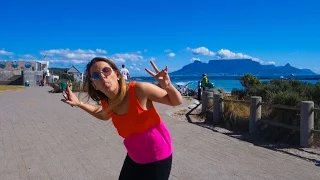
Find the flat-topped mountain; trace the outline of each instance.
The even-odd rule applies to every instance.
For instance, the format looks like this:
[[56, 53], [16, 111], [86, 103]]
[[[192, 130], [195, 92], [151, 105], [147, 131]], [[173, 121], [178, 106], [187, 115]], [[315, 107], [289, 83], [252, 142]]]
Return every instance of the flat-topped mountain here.
[[266, 76], [271, 76], [276, 75], [285, 76], [294, 74], [295, 75], [315, 75], [315, 73], [309, 69], [300, 69], [292, 66], [288, 63], [284, 66], [267, 65], [263, 65], [258, 62], [254, 61], [250, 59], [230, 59], [226, 60], [211, 60], [207, 63], [199, 61], [194, 61], [194, 62], [184, 66], [179, 70], [170, 73], [170, 75], [175, 76], [183, 76], [187, 75], [196, 76], [201, 76], [204, 72], [208, 75], [242, 75], [247, 73], [255, 75]]

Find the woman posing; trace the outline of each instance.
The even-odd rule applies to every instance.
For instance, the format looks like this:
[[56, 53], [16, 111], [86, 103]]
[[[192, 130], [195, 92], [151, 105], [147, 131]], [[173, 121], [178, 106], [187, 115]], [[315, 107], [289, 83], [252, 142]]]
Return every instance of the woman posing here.
[[176, 106], [182, 104], [182, 97], [176, 88], [172, 85], [166, 68], [160, 71], [152, 61], [150, 62], [156, 72], [144, 69], [157, 80], [161, 88], [153, 84], [144, 82], [134, 82], [126, 83], [120, 73], [119, 69], [112, 61], [105, 58], [97, 57], [91, 60], [87, 65], [86, 69], [87, 75], [84, 86], [87, 90], [90, 97], [95, 101], [100, 103], [103, 107], [98, 107], [81, 102], [68, 87], [64, 95], [65, 102], [73, 106], [77, 106], [100, 120], [107, 120], [112, 119], [113, 123], [117, 130], [119, 135], [124, 138], [124, 145], [127, 150], [127, 155], [124, 161], [119, 177], [120, 180], [135, 179], [141, 180], [145, 179], [152, 180], [167, 180], [170, 174], [172, 162], [172, 143], [170, 134], [161, 117], [154, 107], [153, 102], [157, 102], [171, 106]]

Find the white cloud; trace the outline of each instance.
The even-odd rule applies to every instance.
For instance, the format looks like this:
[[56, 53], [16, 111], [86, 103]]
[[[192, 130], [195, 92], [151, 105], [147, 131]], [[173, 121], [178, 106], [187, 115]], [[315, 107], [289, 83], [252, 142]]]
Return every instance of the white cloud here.
[[175, 57], [175, 53], [173, 53], [170, 49], [166, 49], [165, 51], [164, 49], [164, 53], [166, 53], [168, 57], [172, 58]]
[[124, 58], [120, 58], [113, 57], [109, 58], [113, 61], [115, 61], [117, 63], [124, 63], [126, 60]]
[[114, 55], [113, 54], [112, 59], [113, 59], [118, 62], [125, 62], [127, 60], [136, 61], [143, 60], [143, 56], [139, 55], [140, 54], [128, 53], [118, 53]]
[[106, 52], [108, 51], [100, 49], [92, 50], [88, 49], [88, 50], [79, 49], [73, 50], [66, 48], [68, 49], [52, 49], [48, 50], [40, 51], [40, 54], [45, 55], [47, 55], [47, 57], [63, 57], [69, 59], [88, 59], [104, 54], [108, 53]]
[[151, 56], [150, 61], [156, 61], [156, 58], [152, 57]]
[[96, 52], [102, 54], [107, 54], [107, 51], [102, 49], [96, 49]]
[[139, 54], [143, 53], [140, 51], [135, 52], [138, 54]]
[[231, 50], [224, 49], [220, 49], [216, 54], [216, 56], [221, 58], [224, 59], [250, 59], [254, 58], [252, 57], [251, 56], [240, 53], [236, 53], [229, 51]]
[[235, 53], [229, 50], [225, 49], [223, 49], [219, 50], [216, 54], [216, 56], [222, 59], [252, 59], [254, 61], [258, 62], [263, 65], [274, 65], [277, 64], [273, 61], [264, 62], [264, 61], [258, 58], [254, 57], [251, 56], [246, 54], [240, 53]]
[[200, 61], [200, 58], [197, 58], [193, 57], [189, 60], [192, 62], [194, 62], [196, 60]]
[[64, 55], [66, 58], [73, 59], [91, 59], [97, 56], [94, 54], [82, 54], [72, 53], [68, 53]]
[[132, 63], [133, 66], [136, 66], [136, 63]]
[[87, 63], [90, 61], [88, 60], [71, 60], [72, 63], [79, 64]]
[[175, 53], [172, 53], [172, 52], [168, 54], [168, 57], [173, 58], [171, 57], [175, 57]]
[[22, 56], [23, 58], [30, 59], [35, 59], [35, 57], [29, 54], [26, 54]]
[[67, 63], [82, 64], [87, 63], [93, 58], [97, 56], [103, 57], [107, 57], [105, 56], [104, 55], [108, 52], [105, 50], [101, 49], [97, 49], [93, 50], [89, 49], [85, 50], [86, 49], [74, 49], [74, 50], [67, 48], [66, 49], [60, 48], [61, 49], [56, 49], [44, 50], [40, 51], [41, 56], [42, 55], [46, 55], [47, 60], [53, 63]]
[[273, 61], [269, 61], [265, 63], [263, 61], [262, 64], [269, 65], [273, 65], [277, 64]]
[[66, 64], [70, 63], [75, 64], [85, 64], [89, 62], [91, 60], [87, 60], [71, 59], [50, 59], [52, 60], [47, 60], [51, 63], [59, 63]]
[[208, 49], [209, 48], [204, 47], [200, 47], [192, 49], [189, 47], [188, 46], [187, 51], [193, 52], [192, 53], [195, 55], [200, 55], [209, 56], [213, 56], [216, 54]]
[[216, 56], [222, 59], [253, 59], [251, 60], [256, 61], [262, 64], [266, 64], [263, 61], [258, 58], [253, 57], [242, 53], [235, 53], [229, 50], [225, 49], [220, 49], [216, 54]]
[[[236, 53], [231, 51], [227, 49], [220, 49], [219, 51], [215, 52], [209, 50], [208, 48], [204, 47], [200, 47], [192, 49], [193, 48], [187, 47], [187, 51], [188, 51], [195, 55], [212, 56], [216, 57], [220, 59], [252, 59], [252, 60], [260, 63], [261, 64], [269, 64], [267, 65], [273, 64], [274, 66], [275, 62], [272, 61], [266, 62], [263, 61], [258, 58], [253, 57], [249, 55], [241, 53]], [[191, 58], [190, 61], [198, 60], [199, 59]]]
[[5, 49], [1, 49], [0, 51], [0, 55], [9, 56], [11, 56], [15, 54], [12, 52], [6, 51]]
[[136, 71], [140, 71], [140, 68], [135, 68]]

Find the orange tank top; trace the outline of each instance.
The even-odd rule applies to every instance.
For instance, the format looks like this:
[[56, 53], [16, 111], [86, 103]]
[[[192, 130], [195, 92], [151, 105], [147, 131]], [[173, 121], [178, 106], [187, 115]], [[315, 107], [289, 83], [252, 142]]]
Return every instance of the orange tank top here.
[[[149, 129], [161, 123], [161, 119], [158, 113], [152, 103], [149, 109], [145, 110], [142, 108], [137, 97], [135, 88], [136, 82], [130, 82], [129, 85], [128, 93], [129, 97], [129, 106], [128, 111], [126, 114], [122, 115], [116, 115], [115, 113], [111, 112], [110, 111], [109, 115], [112, 119], [113, 123], [117, 130], [119, 135], [124, 138], [127, 138], [134, 134], [140, 134]], [[102, 107], [105, 109], [108, 107], [106, 100], [101, 100]]]

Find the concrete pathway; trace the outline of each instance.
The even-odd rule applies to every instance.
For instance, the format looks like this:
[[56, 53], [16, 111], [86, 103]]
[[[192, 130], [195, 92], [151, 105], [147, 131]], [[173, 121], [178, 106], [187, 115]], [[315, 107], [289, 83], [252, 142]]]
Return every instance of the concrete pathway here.
[[[117, 179], [126, 153], [120, 138], [114, 128], [111, 121], [107, 122], [97, 120], [78, 108], [73, 108], [61, 102], [62, 94], [49, 94], [50, 87], [29, 87], [24, 90], [0, 93], [0, 180], [45, 180], [49, 179], [82, 180], [100, 179], [113, 180]], [[174, 119], [167, 115], [166, 111], [174, 108], [157, 104], [155, 105], [165, 120], [172, 134], [174, 147], [173, 166], [170, 180], [178, 180], [249, 179], [255, 180], [264, 179], [297, 179], [320, 180], [320, 161], [317, 163], [306, 161], [302, 159], [282, 153], [255, 146], [249, 143], [179, 120]]]

